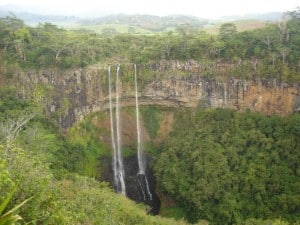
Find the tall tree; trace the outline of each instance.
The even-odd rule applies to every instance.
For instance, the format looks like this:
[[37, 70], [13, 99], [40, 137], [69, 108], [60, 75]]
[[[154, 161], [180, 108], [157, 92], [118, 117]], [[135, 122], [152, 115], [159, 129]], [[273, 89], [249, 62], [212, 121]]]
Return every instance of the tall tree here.
[[220, 39], [223, 40], [227, 40], [234, 37], [234, 36], [237, 32], [237, 28], [235, 24], [231, 23], [226, 23], [222, 24], [219, 30]]

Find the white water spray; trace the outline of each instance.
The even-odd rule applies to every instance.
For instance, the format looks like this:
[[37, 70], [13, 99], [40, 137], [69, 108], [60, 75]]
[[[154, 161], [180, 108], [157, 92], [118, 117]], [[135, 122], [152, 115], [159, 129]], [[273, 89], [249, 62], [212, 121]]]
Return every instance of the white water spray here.
[[227, 83], [224, 83], [224, 105], [226, 109], [228, 106], [227, 92]]
[[114, 182], [117, 187], [118, 182], [118, 178], [117, 161], [117, 152], [115, 138], [114, 126], [113, 115], [112, 99], [111, 76], [111, 68], [109, 65], [108, 69], [108, 73], [109, 91], [109, 100], [110, 116], [111, 134], [111, 139], [113, 152], [112, 167], [113, 165], [114, 181]]
[[[143, 151], [141, 139], [141, 130], [140, 125], [139, 110], [138, 95], [137, 76], [137, 72], [136, 63], [134, 66], [135, 86], [135, 96], [136, 110], [136, 114], [137, 134], [137, 146], [138, 164], [139, 168], [138, 175], [138, 181], [140, 185], [140, 183], [139, 178], [143, 179], [144, 177], [146, 190], [150, 200], [152, 200], [152, 195], [150, 191], [149, 185], [145, 172], [145, 167]], [[141, 188], [144, 195], [144, 201], [145, 199], [145, 193], [143, 189], [144, 188]]]
[[121, 143], [120, 124], [120, 113], [119, 94], [119, 70], [120, 68], [118, 64], [117, 68], [116, 79], [116, 121], [117, 139], [117, 155], [118, 169], [120, 188], [121, 188], [120, 190], [122, 194], [126, 195], [125, 180], [124, 182], [125, 176], [123, 162], [121, 150]]
[[137, 181], [142, 192], [143, 196], [143, 199], [145, 202], [146, 198], [146, 194], [145, 194], [143, 186], [140, 180], [138, 178]]
[[138, 174], [145, 174], [145, 171], [144, 158], [141, 143], [141, 136], [140, 123], [139, 112], [138, 95], [137, 78], [137, 72], [136, 65], [134, 65], [135, 79], [135, 95], [136, 111], [136, 115], [137, 133], [137, 146], [138, 162], [139, 170]]
[[149, 185], [148, 180], [145, 174], [145, 177], [146, 189], [149, 196], [149, 199], [152, 200], [152, 194], [151, 194]]
[[[117, 192], [119, 192], [125, 195], [126, 195], [125, 178], [125, 176], [122, 156], [121, 149], [121, 143], [120, 124], [120, 120], [119, 87], [119, 66], [117, 66], [116, 81], [116, 105], [115, 116], [116, 124], [114, 124], [113, 115], [112, 102], [111, 73], [111, 69], [112, 68], [108, 67], [109, 87], [109, 96], [110, 114], [111, 132], [111, 136], [113, 152], [113, 164], [114, 182], [116, 186]], [[116, 135], [114, 131], [114, 130], [114, 126], [116, 126]]]

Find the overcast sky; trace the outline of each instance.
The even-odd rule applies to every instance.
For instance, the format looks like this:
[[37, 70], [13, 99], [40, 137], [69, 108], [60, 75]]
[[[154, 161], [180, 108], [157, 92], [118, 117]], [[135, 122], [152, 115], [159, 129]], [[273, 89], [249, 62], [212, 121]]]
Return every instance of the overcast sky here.
[[166, 15], [175, 14], [193, 15], [202, 18], [216, 18], [231, 15], [242, 15], [250, 13], [261, 13], [278, 11], [282, 12], [287, 11], [294, 10], [300, 5], [299, 0], [145, 0], [67, 0], [0, 0], [0, 7], [7, 4], [17, 4], [29, 8], [33, 11], [36, 9], [43, 10], [43, 13], [53, 14], [74, 15], [80, 16], [92, 11], [94, 14], [98, 11], [101, 13], [114, 13], [137, 14], [149, 14], [162, 16]]

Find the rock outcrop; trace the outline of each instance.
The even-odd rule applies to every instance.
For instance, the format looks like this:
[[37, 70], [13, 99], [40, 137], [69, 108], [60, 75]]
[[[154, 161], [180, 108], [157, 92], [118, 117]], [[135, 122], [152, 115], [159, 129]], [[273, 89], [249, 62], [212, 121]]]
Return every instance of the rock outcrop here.
[[[143, 83], [143, 87], [140, 87], [139, 98], [140, 105], [159, 105], [169, 107], [175, 107], [230, 108], [242, 111], [247, 109], [263, 113], [267, 115], [275, 114], [280, 115], [286, 115], [300, 110], [300, 84], [289, 84], [281, 82], [277, 80], [266, 80], [262, 79], [250, 80], [245, 80], [230, 78], [219, 82], [217, 79], [204, 77], [199, 70], [195, 71], [193, 65], [189, 67], [179, 67], [177, 65], [168, 72], [169, 75], [165, 75], [158, 78], [154, 76], [151, 81]], [[20, 92], [33, 94], [36, 99], [45, 105], [46, 111], [49, 115], [56, 115], [62, 128], [70, 127], [74, 123], [92, 112], [107, 110], [109, 106], [108, 101], [107, 72], [107, 68], [91, 68], [69, 71], [46, 70], [37, 72], [20, 72], [15, 74], [17, 82]], [[120, 74], [124, 81], [122, 87], [122, 96], [121, 101], [122, 106], [134, 106], [135, 102], [134, 87], [130, 82], [126, 82], [126, 78], [133, 76], [133, 70], [127, 69]], [[184, 69], [189, 75], [185, 77], [178, 75], [178, 68]], [[162, 75], [165, 72], [156, 66], [152, 69], [153, 73], [159, 70]]]

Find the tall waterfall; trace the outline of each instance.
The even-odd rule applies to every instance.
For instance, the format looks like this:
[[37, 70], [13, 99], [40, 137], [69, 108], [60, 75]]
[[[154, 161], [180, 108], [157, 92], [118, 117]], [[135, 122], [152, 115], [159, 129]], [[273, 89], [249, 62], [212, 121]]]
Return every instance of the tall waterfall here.
[[[116, 69], [116, 73], [115, 104], [115, 111], [113, 110], [112, 89], [111, 67], [109, 65], [108, 70], [109, 96], [110, 115], [111, 141], [113, 153], [112, 162], [114, 184], [116, 188], [116, 191], [125, 195], [126, 195], [125, 176], [125, 171], [123, 163], [122, 153], [121, 148], [121, 139], [120, 106], [120, 85], [119, 76], [120, 66], [118, 65]], [[134, 67], [135, 93], [136, 117], [137, 143], [137, 147], [138, 169], [137, 175], [134, 175], [135, 178], [130, 180], [135, 180], [138, 188], [138, 192], [135, 196], [141, 196], [136, 200], [146, 202], [152, 202], [153, 198], [150, 189], [146, 171], [146, 159], [143, 150], [140, 122], [139, 106], [138, 95], [137, 72], [137, 68], [135, 64]], [[131, 190], [129, 185], [128, 188], [128, 196], [132, 195]], [[129, 174], [129, 181], [132, 177]]]
[[111, 139], [113, 152], [113, 159], [112, 164], [114, 176], [114, 183], [117, 187], [118, 181], [117, 163], [117, 152], [115, 138], [114, 128], [113, 113], [112, 100], [111, 75], [111, 68], [109, 65], [108, 69], [108, 73], [109, 91], [109, 97], [110, 115], [111, 135]]
[[137, 78], [137, 72], [136, 65], [134, 65], [135, 86], [135, 95], [136, 111], [136, 115], [137, 133], [137, 146], [138, 164], [139, 170], [138, 174], [145, 174], [145, 170], [144, 159], [141, 143], [141, 134], [140, 123], [139, 112], [138, 95]]
[[[137, 76], [137, 68], [135, 63], [134, 67], [135, 89], [135, 96], [136, 110], [136, 114], [137, 134], [137, 146], [138, 164], [139, 170], [137, 176], [138, 182], [140, 187], [143, 194], [144, 200], [147, 200], [148, 195], [150, 201], [151, 199], [152, 201], [152, 195], [150, 191], [149, 185], [146, 174], [145, 173], [145, 161], [141, 139], [141, 130], [140, 125], [139, 110], [138, 95]], [[143, 187], [145, 187], [145, 192]], [[147, 194], [147, 196], [146, 197], [146, 192]]]
[[[112, 165], [113, 163], [114, 182], [116, 187], [117, 192], [121, 193], [125, 195], [126, 195], [125, 178], [124, 168], [123, 163], [121, 148], [121, 144], [120, 123], [120, 114], [119, 93], [119, 71], [120, 67], [118, 66], [117, 65], [116, 80], [116, 102], [115, 119], [115, 123], [114, 125], [113, 110], [112, 103], [111, 72], [111, 68], [109, 65], [108, 69], [109, 91], [109, 97], [110, 113], [111, 133], [111, 137], [113, 152], [113, 160]], [[114, 127], [116, 127], [116, 135], [114, 131]]]
[[121, 143], [120, 124], [120, 113], [119, 94], [119, 86], [120, 88], [119, 81], [119, 70], [120, 68], [118, 64], [117, 68], [116, 79], [116, 121], [117, 139], [117, 150], [118, 174], [119, 178], [120, 192], [125, 195], [126, 195], [125, 180], [124, 182], [125, 176], [123, 162], [122, 154], [121, 149]]

